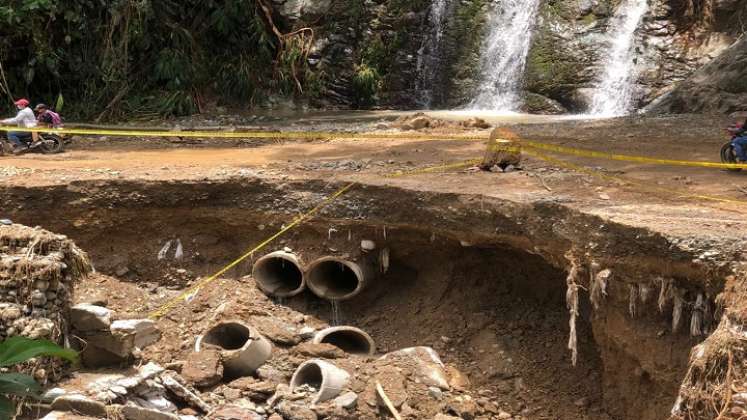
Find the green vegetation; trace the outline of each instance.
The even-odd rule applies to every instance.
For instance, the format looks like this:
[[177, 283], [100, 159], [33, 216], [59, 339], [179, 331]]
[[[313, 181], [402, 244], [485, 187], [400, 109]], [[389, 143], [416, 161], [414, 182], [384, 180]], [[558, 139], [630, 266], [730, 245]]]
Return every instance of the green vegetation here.
[[303, 33], [285, 37], [263, 11], [260, 0], [243, 1], [239, 0], [6, 0], [0, 7], [0, 103], [6, 112], [10, 97], [28, 96], [35, 101], [53, 102], [62, 93], [68, 105], [65, 113], [87, 118], [101, 116], [109, 119], [189, 114], [201, 108], [206, 96], [213, 95], [228, 104], [260, 104], [268, 92], [292, 94], [301, 90], [306, 68], [305, 56], [295, 38], [305, 38]]
[[[44, 340], [32, 340], [24, 337], [16, 336], [7, 339], [0, 343], [0, 367], [7, 368], [27, 361], [34, 358], [46, 356], [61, 358], [73, 362], [77, 362], [77, 353], [71, 350], [65, 349], [50, 341]], [[41, 391], [40, 385], [31, 377], [20, 373], [6, 372], [0, 374], [0, 420], [13, 418], [16, 412], [13, 401], [18, 398], [30, 397], [34, 398], [38, 397]]]
[[359, 108], [365, 108], [374, 104], [376, 100], [376, 95], [379, 90], [381, 81], [379, 73], [373, 68], [365, 64], [361, 64], [355, 72], [353, 79], [353, 87], [355, 95], [356, 105]]

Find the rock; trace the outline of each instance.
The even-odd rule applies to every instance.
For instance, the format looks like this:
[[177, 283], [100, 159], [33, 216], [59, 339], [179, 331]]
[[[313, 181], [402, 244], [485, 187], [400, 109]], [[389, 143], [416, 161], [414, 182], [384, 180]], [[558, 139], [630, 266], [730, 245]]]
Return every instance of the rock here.
[[261, 402], [265, 401], [274, 394], [276, 387], [274, 383], [266, 381], [259, 381], [261, 382], [256, 382], [244, 388], [244, 391], [249, 398], [254, 401]]
[[510, 414], [504, 411], [500, 411], [497, 416], [498, 419], [503, 420], [511, 419], [513, 416]]
[[264, 420], [263, 416], [251, 410], [234, 405], [224, 405], [213, 411], [209, 417], [210, 420]]
[[443, 392], [440, 388], [436, 387], [429, 387], [428, 390], [429, 395], [435, 399], [439, 401], [443, 399]]
[[50, 402], [64, 395], [68, 392], [61, 388], [51, 388], [43, 393], [41, 398], [43, 402], [44, 401]]
[[199, 387], [209, 387], [218, 384], [221, 380], [223, 376], [223, 367], [221, 359], [221, 351], [214, 349], [206, 349], [200, 352], [193, 352], [189, 354], [182, 369], [181, 375], [187, 382]]
[[241, 398], [242, 394], [241, 390], [236, 389], [232, 388], [225, 388], [223, 391], [223, 395], [227, 401], [233, 401], [237, 400]]
[[112, 311], [104, 307], [87, 304], [79, 304], [74, 306], [70, 310], [70, 322], [74, 329], [83, 332], [104, 330], [108, 330], [110, 328]]
[[116, 337], [120, 337], [124, 340], [132, 340], [133, 346], [142, 349], [151, 344], [157, 342], [160, 338], [161, 334], [157, 327], [155, 321], [148, 319], [130, 319], [126, 320], [120, 320], [114, 321], [111, 325], [111, 332]]
[[203, 411], [204, 412], [210, 412], [211, 407], [194, 392], [193, 392], [177, 380], [178, 375], [172, 374], [165, 374], [161, 376], [164, 387], [186, 403]]
[[376, 249], [376, 244], [374, 241], [370, 240], [362, 240], [361, 243], [361, 249], [365, 252], [367, 252], [372, 251]]
[[306, 326], [306, 327], [301, 328], [300, 332], [299, 330], [299, 335], [302, 340], [309, 340], [313, 338], [316, 332], [314, 328]]
[[287, 382], [290, 378], [285, 374], [279, 370], [275, 368], [270, 366], [264, 365], [257, 369], [256, 374], [260, 379], [270, 381], [276, 383], [280, 383]]
[[464, 419], [473, 419], [478, 410], [478, 407], [476, 403], [472, 398], [467, 395], [463, 396], [460, 396], [451, 401], [449, 405], [450, 411], [456, 414], [460, 417]]
[[747, 84], [743, 83], [747, 76], [747, 38], [744, 37], [725, 50], [716, 58], [695, 72], [687, 79], [679, 83], [674, 89], [655, 100], [644, 111], [657, 114], [666, 113], [700, 113], [717, 112], [726, 114], [734, 112], [747, 110]]
[[390, 365], [385, 365], [380, 368], [375, 375], [374, 380], [370, 381], [368, 387], [367, 391], [373, 390], [378, 405], [384, 406], [384, 402], [380, 400], [379, 394], [375, 392], [376, 380], [380, 383], [385, 393], [393, 405], [398, 408], [404, 404], [408, 397], [405, 384], [405, 378], [398, 368]]
[[301, 340], [297, 333], [295, 328], [289, 324], [274, 318], [262, 318], [262, 322], [254, 322], [254, 324], [262, 335], [273, 342], [284, 345], [293, 345], [298, 344]]
[[350, 410], [354, 409], [357, 405], [358, 395], [354, 392], [347, 392], [337, 397], [333, 401], [336, 407]]
[[276, 407], [276, 411], [286, 420], [317, 420], [317, 414], [312, 410], [303, 405], [297, 404], [290, 401], [283, 401]]
[[72, 412], [84, 415], [101, 418], [106, 418], [107, 416], [106, 406], [102, 403], [88, 398], [82, 395], [76, 394], [71, 395], [66, 395], [56, 398], [52, 403], [50, 407], [52, 410]]
[[555, 115], [567, 113], [568, 111], [564, 106], [557, 101], [539, 94], [527, 92], [524, 98], [524, 103], [521, 111], [529, 113], [551, 115]]
[[435, 420], [460, 420], [460, 418], [444, 414], [438, 414], [432, 419]]
[[448, 383], [451, 388], [462, 391], [467, 390], [472, 386], [467, 376], [465, 375], [454, 366], [450, 365], [446, 367], [446, 372], [449, 378]]
[[131, 406], [122, 406], [121, 413], [126, 420], [180, 420], [179, 416], [173, 414], [162, 412], [155, 410], [141, 407]]
[[346, 358], [346, 353], [338, 347], [328, 343], [318, 343], [304, 342], [295, 347], [293, 351], [299, 354], [310, 357], [315, 357], [331, 359], [342, 358]]

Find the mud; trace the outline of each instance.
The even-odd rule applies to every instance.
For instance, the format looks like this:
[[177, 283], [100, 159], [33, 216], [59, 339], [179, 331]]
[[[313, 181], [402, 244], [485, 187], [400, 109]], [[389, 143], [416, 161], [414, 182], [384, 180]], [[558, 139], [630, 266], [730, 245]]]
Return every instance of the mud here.
[[[633, 318], [630, 313], [629, 287], [643, 284], [655, 286], [657, 277], [672, 279], [691, 302], [698, 292], [715, 298], [739, 251], [723, 246], [713, 255], [714, 244], [691, 238], [682, 242], [653, 231], [617, 223], [552, 202], [521, 203], [498, 198], [422, 191], [371, 185], [357, 187], [322, 211], [317, 218], [276, 241], [267, 251], [289, 247], [307, 262], [325, 254], [357, 260], [365, 257], [360, 245], [363, 239], [376, 243], [375, 254], [387, 249], [389, 265], [359, 296], [334, 306], [308, 292], [279, 303], [333, 324], [350, 324], [364, 328], [376, 341], [379, 353], [416, 345], [431, 345], [448, 362], [467, 374], [478, 393], [494, 400], [501, 408], [522, 418], [601, 419], [659, 419], [667, 416], [687, 369], [689, 349], [705, 337], [690, 337], [686, 329], [671, 333], [671, 309], [660, 314], [653, 300], [641, 303]], [[146, 314], [198, 279], [209, 274], [283, 226], [297, 214], [314, 206], [341, 185], [312, 181], [281, 182], [247, 178], [199, 182], [84, 181], [65, 186], [7, 187], [0, 203], [14, 221], [33, 225], [42, 220], [48, 229], [68, 235], [89, 252], [98, 272], [105, 274], [80, 287], [81, 300], [104, 295], [111, 306], [123, 312]], [[252, 306], [239, 300], [240, 296], [258, 296], [250, 278], [251, 260], [229, 272], [198, 299], [159, 321], [166, 336], [148, 356], [162, 364], [185, 359], [194, 338], [209, 320], [208, 314], [217, 310], [236, 314]], [[584, 266], [581, 286], [590, 289], [588, 268], [594, 263], [614, 273], [601, 309], [592, 309], [586, 291], [582, 291], [578, 328], [579, 364], [572, 367], [567, 346], [569, 333], [566, 285], [567, 251], [573, 248]], [[172, 248], [162, 254], [165, 243], [182, 243], [182, 257]], [[247, 290], [235, 296], [225, 295], [228, 290]]]

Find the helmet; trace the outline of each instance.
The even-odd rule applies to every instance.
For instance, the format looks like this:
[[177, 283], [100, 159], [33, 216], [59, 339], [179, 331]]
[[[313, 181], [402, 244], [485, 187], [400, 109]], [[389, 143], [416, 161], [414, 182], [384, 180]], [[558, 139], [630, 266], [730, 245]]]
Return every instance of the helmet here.
[[36, 111], [49, 109], [49, 108], [46, 104], [42, 103], [40, 103], [36, 105], [34, 109], [36, 110]]
[[13, 103], [16, 104], [14, 105], [26, 107], [28, 106], [30, 102], [27, 99], [23, 98], [21, 99], [20, 99]]

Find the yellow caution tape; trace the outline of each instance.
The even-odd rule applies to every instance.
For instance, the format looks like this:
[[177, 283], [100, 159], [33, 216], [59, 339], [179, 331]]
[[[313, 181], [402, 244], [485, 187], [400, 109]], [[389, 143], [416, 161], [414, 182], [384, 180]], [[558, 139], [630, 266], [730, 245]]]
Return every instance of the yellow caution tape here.
[[[331, 195], [327, 197], [319, 204], [304, 214], [298, 217], [271, 236], [261, 242], [214, 274], [200, 281], [182, 293], [170, 300], [168, 302], [149, 314], [150, 318], [157, 319], [163, 316], [167, 313], [174, 307], [180, 304], [190, 302], [199, 292], [204, 287], [217, 279], [229, 270], [261, 250], [286, 232], [302, 223], [354, 187], [357, 183], [353, 182], [346, 185]], [[479, 161], [477, 158], [472, 160], [464, 161], [454, 164], [447, 164], [404, 172], [392, 174], [391, 176], [394, 177], [439, 171], [456, 168], [462, 166], [472, 165]]]
[[537, 142], [520, 140], [518, 143], [523, 147], [529, 147], [537, 149], [569, 155], [592, 158], [599, 158], [609, 160], [675, 166], [703, 167], [708, 168], [731, 169], [747, 169], [747, 164], [734, 164], [694, 161], [666, 159], [655, 158], [603, 152], [560, 146]]
[[32, 128], [23, 128], [7, 126], [0, 126], [0, 131], [33, 132], [76, 135], [102, 135], [120, 137], [172, 137], [195, 138], [235, 138], [282, 139], [400, 139], [407, 140], [411, 139], [420, 140], [485, 140], [485, 136], [463, 135], [410, 134], [372, 134], [352, 132], [293, 131], [195, 131], [173, 130], [121, 129], [59, 128], [55, 129], [38, 127]]
[[525, 149], [521, 150], [516, 148], [508, 151], [521, 151], [529, 155], [571, 170], [593, 176], [604, 180], [618, 182], [625, 184], [630, 184], [645, 191], [672, 196], [705, 200], [726, 203], [743, 205], [747, 204], [747, 201], [724, 197], [699, 194], [674, 190], [668, 188], [658, 187], [648, 184], [620, 177], [607, 174], [588, 168], [573, 164], [569, 162], [554, 158], [534, 150]]

